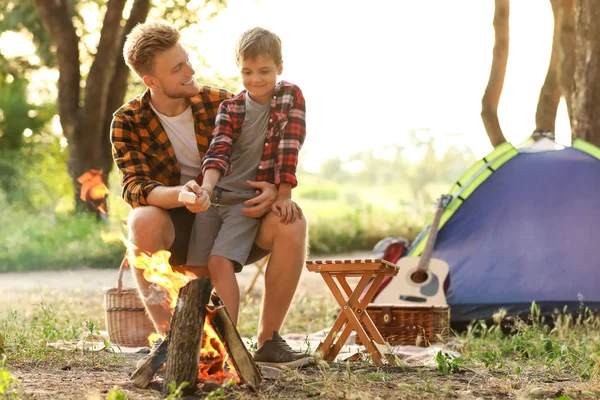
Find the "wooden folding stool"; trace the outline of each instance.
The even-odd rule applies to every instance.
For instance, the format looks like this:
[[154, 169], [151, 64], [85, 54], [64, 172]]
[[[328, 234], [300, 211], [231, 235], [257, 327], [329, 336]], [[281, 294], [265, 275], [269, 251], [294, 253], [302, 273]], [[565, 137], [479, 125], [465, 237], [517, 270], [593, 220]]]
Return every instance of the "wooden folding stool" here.
[[[382, 366], [385, 359], [391, 362], [394, 358], [388, 345], [383, 338], [365, 309], [372, 299], [383, 280], [385, 276], [396, 276], [399, 270], [396, 265], [381, 259], [367, 260], [344, 260], [308, 261], [306, 264], [308, 271], [320, 273], [342, 310], [326, 338], [319, 346], [317, 350], [322, 352], [324, 361], [334, 361], [352, 331], [355, 331], [371, 356], [376, 365]], [[360, 277], [359, 281], [352, 290], [346, 277]], [[367, 292], [360, 298], [371, 279], [374, 279]]]
[[260, 275], [264, 276], [265, 270], [265, 268], [270, 258], [270, 255], [268, 255], [263, 258], [255, 262], [254, 265], [256, 265], [257, 269], [257, 270], [251, 282], [246, 290], [245, 295], [246, 296], [248, 296], [252, 291]]

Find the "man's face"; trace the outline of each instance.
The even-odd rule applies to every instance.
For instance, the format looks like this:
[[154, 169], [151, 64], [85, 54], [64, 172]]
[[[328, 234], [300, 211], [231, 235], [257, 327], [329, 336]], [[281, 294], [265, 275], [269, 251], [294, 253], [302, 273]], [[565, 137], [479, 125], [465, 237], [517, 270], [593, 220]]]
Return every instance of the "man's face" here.
[[255, 101], [261, 104], [266, 104], [270, 99], [273, 93], [277, 78], [282, 72], [282, 65], [278, 66], [271, 57], [260, 55], [253, 59], [245, 59], [241, 61], [239, 66], [242, 78], [243, 85], [249, 93], [251, 98]]
[[190, 63], [188, 53], [179, 42], [175, 46], [163, 52], [159, 53], [155, 56], [153, 73], [149, 74], [144, 77], [144, 82], [153, 90], [162, 92], [166, 96], [174, 99], [181, 98], [188, 98], [197, 94], [199, 89], [194, 77], [195, 72]]

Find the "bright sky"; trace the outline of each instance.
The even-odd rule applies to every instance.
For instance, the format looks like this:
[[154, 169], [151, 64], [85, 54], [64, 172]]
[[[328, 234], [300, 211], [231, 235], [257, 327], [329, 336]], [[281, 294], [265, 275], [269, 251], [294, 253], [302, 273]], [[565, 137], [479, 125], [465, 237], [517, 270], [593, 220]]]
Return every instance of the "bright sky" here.
[[[199, 42], [199, 52], [222, 74], [237, 74], [233, 53], [235, 42], [240, 33], [253, 26], [262, 26], [275, 32], [283, 39], [284, 71], [282, 78], [298, 84], [303, 90], [307, 103], [307, 136], [305, 147], [307, 167], [315, 167], [324, 157], [346, 156], [370, 147], [407, 142], [407, 132], [414, 128], [430, 128], [442, 146], [458, 140], [471, 146], [477, 155], [482, 157], [491, 150], [480, 116], [481, 100], [489, 75], [494, 41], [493, 20], [494, 2], [478, 0], [421, 0], [417, 1], [363, 0], [262, 0], [258, 2], [243, 0], [228, 0], [229, 8], [203, 26], [204, 33]], [[511, 1], [511, 38], [507, 73], [499, 109], [500, 123], [508, 140], [517, 143], [524, 141], [535, 127], [535, 111], [540, 88], [545, 77], [551, 47], [553, 19], [550, 4], [545, 0]], [[557, 124], [557, 142], [570, 144], [570, 130], [565, 106], [561, 103]]]
[[[282, 78], [298, 84], [303, 90], [307, 103], [307, 137], [304, 148], [306, 168], [315, 170], [323, 159], [336, 156], [345, 157], [362, 150], [392, 143], [406, 144], [409, 129], [430, 128], [442, 148], [455, 141], [461, 145], [470, 145], [480, 158], [491, 150], [480, 116], [481, 100], [489, 75], [494, 39], [493, 25], [494, 2], [478, 0], [395, 0], [259, 0], [228, 0], [228, 8], [212, 20], [202, 23], [203, 34], [197, 38], [184, 37], [186, 42], [195, 41], [202, 56], [222, 75], [237, 75], [233, 53], [236, 40], [243, 31], [254, 26], [262, 26], [276, 32], [283, 41], [284, 71]], [[508, 140], [517, 143], [524, 141], [534, 128], [536, 104], [548, 65], [552, 36], [552, 12], [547, 0], [512, 1], [510, 20], [511, 38], [507, 72], [499, 110], [500, 123]], [[557, 123], [557, 143], [570, 144], [570, 132], [565, 105], [561, 103]], [[8, 42], [17, 48], [14, 36], [8, 40], [5, 33], [0, 40], [0, 51], [5, 52]]]

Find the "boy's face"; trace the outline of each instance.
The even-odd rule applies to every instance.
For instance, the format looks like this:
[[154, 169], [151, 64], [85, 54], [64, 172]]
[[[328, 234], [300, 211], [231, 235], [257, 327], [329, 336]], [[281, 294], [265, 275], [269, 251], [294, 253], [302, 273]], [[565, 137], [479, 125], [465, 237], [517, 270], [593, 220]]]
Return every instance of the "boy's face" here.
[[155, 91], [159, 91], [168, 97], [173, 98], [188, 98], [197, 94], [199, 89], [194, 77], [195, 72], [190, 63], [188, 53], [180, 43], [169, 49], [156, 55], [154, 62], [154, 71], [150, 74], [144, 76], [143, 79], [147, 86]]
[[239, 64], [243, 85], [250, 94], [251, 99], [261, 104], [265, 104], [271, 99], [278, 76], [282, 73], [282, 65], [277, 66], [273, 59], [268, 56], [259, 55], [253, 59], [243, 59]]

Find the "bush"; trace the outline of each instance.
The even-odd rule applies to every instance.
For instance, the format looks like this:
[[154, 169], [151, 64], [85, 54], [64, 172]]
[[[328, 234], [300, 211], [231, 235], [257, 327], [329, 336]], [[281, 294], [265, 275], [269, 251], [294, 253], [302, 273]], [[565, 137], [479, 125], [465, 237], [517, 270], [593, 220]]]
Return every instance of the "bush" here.
[[412, 242], [422, 228], [422, 221], [396, 212], [380, 209], [376, 210], [370, 207], [360, 209], [349, 210], [345, 214], [331, 217], [321, 217], [308, 215], [309, 227], [309, 242], [311, 254], [327, 254], [345, 252], [357, 250], [370, 250], [380, 240], [388, 236], [403, 237]]
[[299, 187], [297, 190], [297, 196], [302, 199], [319, 200], [337, 200], [339, 196], [339, 190], [335, 187], [329, 186], [325, 187], [317, 186], [308, 186], [306, 187]]
[[124, 246], [120, 243], [104, 243], [100, 235], [101, 230], [110, 231], [107, 225], [98, 222], [94, 217], [89, 215], [47, 214], [32, 214], [14, 211], [3, 213], [0, 217], [0, 222], [2, 229], [0, 235], [0, 272], [38, 270], [61, 269], [80, 267], [117, 267], [124, 254]]

